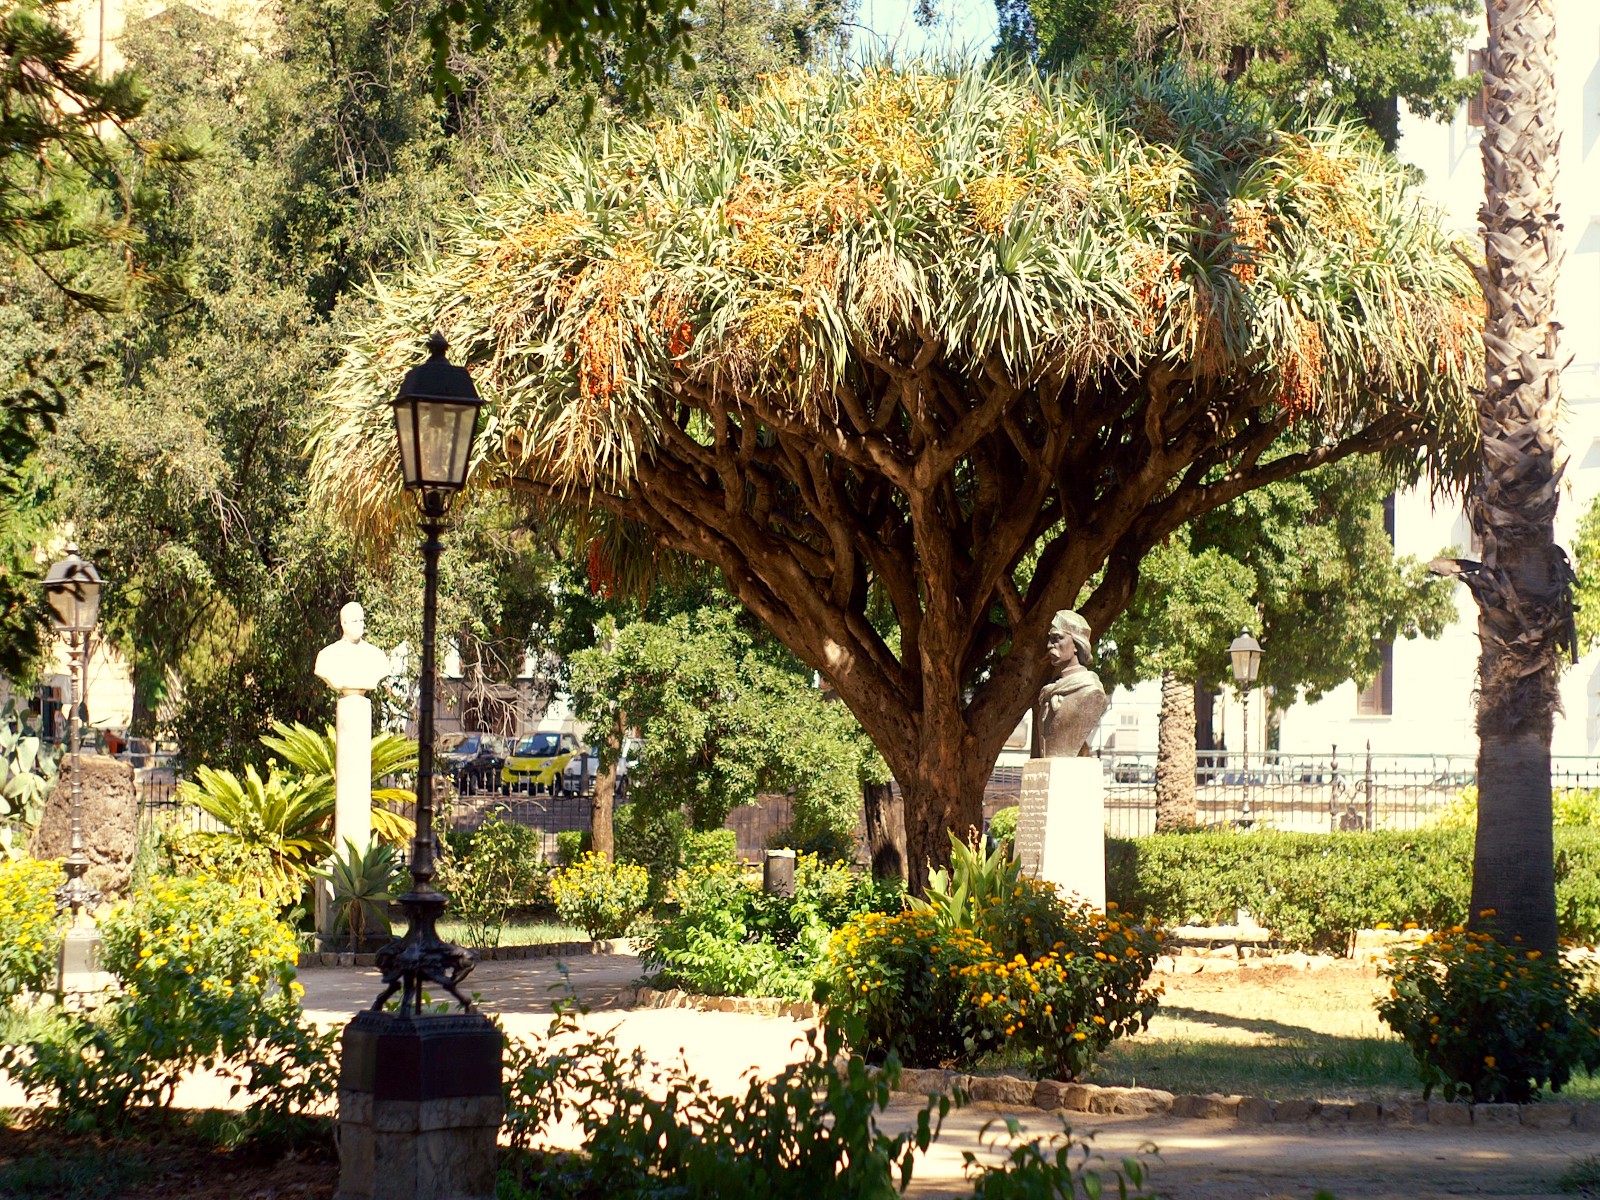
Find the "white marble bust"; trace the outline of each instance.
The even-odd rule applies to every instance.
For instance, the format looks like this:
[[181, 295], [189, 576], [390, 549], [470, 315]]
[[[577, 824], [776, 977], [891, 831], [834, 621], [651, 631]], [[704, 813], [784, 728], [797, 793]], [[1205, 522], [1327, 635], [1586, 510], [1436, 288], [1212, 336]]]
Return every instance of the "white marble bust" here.
[[343, 606], [339, 614], [343, 638], [319, 650], [314, 667], [315, 674], [331, 687], [342, 694], [351, 692], [366, 693], [376, 688], [379, 682], [391, 673], [390, 658], [382, 649], [363, 639], [365, 626], [363, 606], [353, 601]]

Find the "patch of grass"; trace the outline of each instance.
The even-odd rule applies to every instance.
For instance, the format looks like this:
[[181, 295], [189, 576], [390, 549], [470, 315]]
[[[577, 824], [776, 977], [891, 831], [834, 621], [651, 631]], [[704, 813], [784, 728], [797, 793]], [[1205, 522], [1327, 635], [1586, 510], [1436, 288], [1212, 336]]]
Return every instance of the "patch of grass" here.
[[149, 1155], [122, 1144], [78, 1143], [31, 1151], [13, 1158], [0, 1159], [0, 1194], [12, 1200], [100, 1200], [104, 1197], [125, 1195], [133, 1188], [149, 1180], [154, 1173]]
[[45, 997], [33, 1001], [15, 1000], [9, 1004], [0, 1003], [0, 1045], [17, 1045], [41, 1036], [50, 1022], [55, 1009], [53, 1002]]
[[[1410, 1051], [1378, 1020], [1373, 1004], [1383, 984], [1372, 971], [1352, 968], [1317, 971], [1268, 968], [1232, 974], [1166, 977], [1163, 1002], [1146, 1033], [1115, 1043], [1096, 1065], [1090, 1078], [1099, 1083], [1156, 1087], [1177, 1093], [1219, 1093], [1338, 1101], [1391, 1099], [1420, 1095], [1421, 1086]], [[1600, 1077], [1579, 1074], [1558, 1094], [1543, 1093], [1543, 1098], [1570, 1101], [1600, 1099]]]
[[1556, 1182], [1557, 1189], [1564, 1193], [1587, 1197], [1600, 1197], [1600, 1156], [1591, 1156], [1584, 1159], [1574, 1161]]
[[[589, 940], [586, 932], [578, 927], [553, 921], [529, 920], [508, 921], [502, 930], [499, 946], [537, 945], [558, 942]], [[464, 923], [452, 920], [447, 917], [436, 926], [440, 936], [448, 941], [465, 944], [466, 928]]]

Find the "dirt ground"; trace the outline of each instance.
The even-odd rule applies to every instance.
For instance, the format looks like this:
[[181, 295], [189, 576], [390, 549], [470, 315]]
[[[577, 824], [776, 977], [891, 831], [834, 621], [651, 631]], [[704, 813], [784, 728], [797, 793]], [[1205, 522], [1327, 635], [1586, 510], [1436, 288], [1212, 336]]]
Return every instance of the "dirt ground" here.
[[[1246, 1200], [1311, 1197], [1323, 1190], [1342, 1198], [1420, 1200], [1454, 1196], [1559, 1197], [1558, 1180], [1575, 1164], [1600, 1153], [1600, 1136], [1571, 1130], [1295, 1125], [1241, 1127], [1232, 1121], [1076, 1115], [1075, 1133], [1093, 1135], [1094, 1148], [1113, 1162], [1129, 1153], [1148, 1153], [1155, 1189], [1175, 1200]], [[592, 1011], [586, 1019], [593, 1028], [612, 1029], [623, 1048], [642, 1047], [655, 1062], [685, 1057], [696, 1073], [731, 1092], [748, 1071], [771, 1072], [802, 1056], [805, 1025], [792, 1019], [688, 1010], [623, 1010], [618, 997], [640, 975], [637, 959], [615, 954], [567, 961], [565, 976], [553, 960], [484, 963], [470, 980], [485, 1009], [498, 1015], [512, 1035], [540, 1034], [548, 1024], [552, 997], [569, 990]], [[1167, 980], [1168, 1019], [1215, 1026], [1243, 1041], [1272, 1034], [1271, 1024], [1314, 1030], [1344, 1019], [1358, 1023], [1347, 1035], [1364, 1034], [1367, 1017], [1339, 996], [1370, 996], [1376, 980], [1369, 973], [1329, 973], [1319, 984], [1287, 976], [1177, 977]], [[912, 1197], [964, 1196], [962, 1150], [997, 1158], [994, 1137], [1007, 1115], [1019, 1117], [1033, 1134], [1059, 1130], [1059, 1122], [1033, 1109], [1009, 1114], [992, 1105], [977, 1104], [952, 1115], [941, 1140], [918, 1168]], [[242, 1172], [222, 1181], [170, 1178], [125, 1193], [133, 1200], [320, 1200], [331, 1194], [334, 1165], [323, 1161], [281, 1163], [282, 1175]], [[326, 968], [302, 972], [307, 1010], [317, 1019], [340, 1025], [379, 991], [375, 971]], [[180, 1088], [179, 1104], [194, 1107], [226, 1107], [226, 1091], [215, 1079], [198, 1076]], [[891, 1108], [888, 1121], [910, 1127], [919, 1106], [901, 1098]], [[0, 1105], [19, 1103], [13, 1089], [0, 1082]], [[17, 1133], [0, 1130], [0, 1148]]]

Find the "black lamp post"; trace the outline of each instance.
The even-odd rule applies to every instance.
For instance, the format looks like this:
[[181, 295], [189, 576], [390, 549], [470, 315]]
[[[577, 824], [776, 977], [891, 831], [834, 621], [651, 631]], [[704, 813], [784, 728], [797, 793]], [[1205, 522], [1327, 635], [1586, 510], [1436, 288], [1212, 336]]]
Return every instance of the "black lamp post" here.
[[[447, 362], [445, 339], [436, 331], [428, 341], [429, 359], [406, 374], [393, 405], [405, 487], [417, 494], [423, 531], [424, 593], [419, 711], [416, 828], [410, 861], [411, 887], [399, 900], [408, 918], [408, 930], [375, 955], [385, 988], [370, 1009], [356, 1015], [344, 1032], [340, 1087], [340, 1200], [491, 1200], [495, 1190], [497, 1139], [502, 1116], [502, 1046], [499, 1031], [458, 989], [477, 962], [475, 953], [441, 940], [435, 927], [447, 901], [432, 885], [436, 867], [433, 796], [435, 649], [440, 534], [451, 499], [465, 485], [481, 401], [467, 371]], [[426, 1013], [423, 988], [434, 983], [461, 1005], [462, 1012]], [[396, 1012], [383, 1011], [396, 991], [402, 995]]]
[[52, 626], [68, 638], [70, 665], [69, 751], [71, 767], [69, 853], [63, 864], [67, 879], [56, 891], [58, 911], [70, 911], [76, 927], [82, 913], [98, 904], [101, 895], [83, 878], [89, 864], [83, 846], [80, 719], [89, 638], [97, 623], [103, 578], [93, 564], [79, 557], [77, 545], [71, 544], [66, 558], [50, 566], [43, 585]]
[[410, 921], [404, 939], [390, 944], [378, 957], [387, 989], [373, 1008], [377, 1009], [398, 989], [402, 989], [401, 1014], [421, 1014], [423, 982], [437, 982], [471, 1013], [473, 1005], [459, 994], [457, 985], [476, 963], [471, 953], [441, 941], [435, 927], [447, 901], [431, 884], [436, 868], [433, 796], [434, 710], [437, 668], [435, 652], [440, 535], [450, 502], [466, 483], [479, 409], [483, 406], [467, 370], [449, 363], [445, 338], [436, 331], [428, 340], [429, 359], [406, 374], [393, 405], [405, 488], [417, 494], [423, 532], [424, 587], [418, 734], [417, 820], [410, 865], [412, 888], [399, 899]]
[[1262, 657], [1262, 649], [1258, 641], [1250, 634], [1247, 628], [1230, 644], [1229, 653], [1235, 682], [1241, 693], [1243, 709], [1243, 744], [1245, 775], [1245, 788], [1241, 824], [1247, 826], [1253, 824], [1253, 815], [1250, 800], [1251, 780], [1249, 762], [1248, 714], [1250, 690], [1257, 678]]

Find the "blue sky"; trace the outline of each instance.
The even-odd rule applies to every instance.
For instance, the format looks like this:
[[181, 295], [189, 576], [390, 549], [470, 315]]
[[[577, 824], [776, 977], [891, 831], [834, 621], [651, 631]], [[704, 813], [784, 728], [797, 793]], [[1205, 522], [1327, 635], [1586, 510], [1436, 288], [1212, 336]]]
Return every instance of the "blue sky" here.
[[953, 49], [971, 49], [981, 53], [992, 45], [997, 27], [997, 20], [993, 0], [937, 0], [935, 7], [939, 17], [937, 25], [925, 31], [913, 20], [914, 0], [860, 0], [852, 41], [855, 54], [892, 49], [897, 55], [915, 56], [925, 51], [943, 51]]

